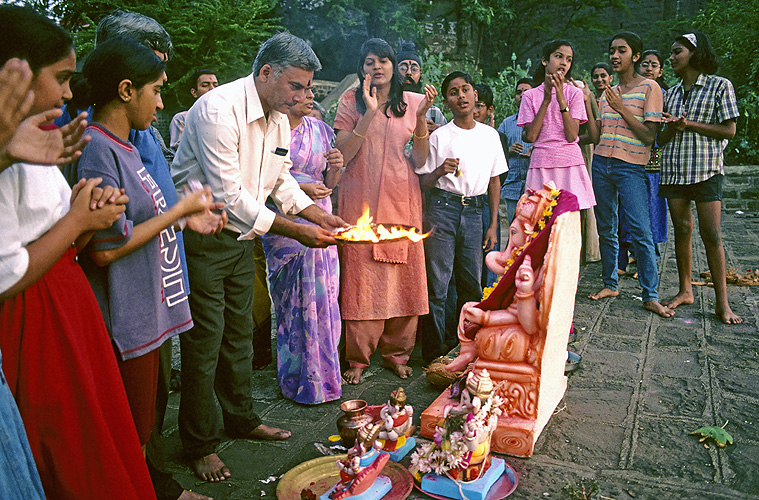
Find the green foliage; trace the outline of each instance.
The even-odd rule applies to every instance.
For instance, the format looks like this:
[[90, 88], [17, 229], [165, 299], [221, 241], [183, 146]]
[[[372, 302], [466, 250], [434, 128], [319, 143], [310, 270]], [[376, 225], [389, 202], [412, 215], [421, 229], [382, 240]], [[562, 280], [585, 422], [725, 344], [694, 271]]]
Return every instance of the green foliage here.
[[494, 77], [488, 78], [484, 78], [484, 83], [486, 83], [493, 89], [494, 97], [494, 105], [495, 123], [497, 127], [504, 118], [518, 112], [514, 98], [514, 94], [516, 87], [516, 82], [520, 79], [526, 77], [531, 77], [531, 60], [527, 59], [526, 67], [524, 68], [519, 64], [508, 66]]
[[175, 48], [175, 55], [168, 65], [169, 82], [164, 94], [164, 103], [167, 109], [175, 109], [179, 106], [189, 107], [193, 100], [189, 93], [189, 76], [198, 69], [210, 69], [216, 71], [220, 81], [225, 82], [249, 74], [260, 44], [277, 31], [279, 25], [275, 14], [276, 0], [160, 0], [156, 1], [136, 0], [68, 0], [64, 2], [35, 0], [34, 7], [54, 17], [75, 36], [78, 59], [82, 59], [93, 49], [97, 23], [106, 15], [117, 8], [150, 16], [162, 24], [169, 33]]
[[363, 42], [372, 37], [383, 38], [397, 50], [403, 41], [413, 40], [421, 38], [420, 23], [426, 8], [422, 0], [321, 0], [317, 2], [310, 0], [279, 0], [279, 13], [286, 28], [295, 35], [309, 41], [322, 62], [323, 69], [318, 77], [329, 79], [340, 80], [347, 74], [356, 72], [359, 47]]
[[452, 3], [456, 6], [448, 15], [458, 14], [460, 20], [469, 21], [472, 26], [472, 41], [476, 48], [475, 64], [488, 76], [493, 76], [500, 72], [515, 53], [519, 62], [529, 57], [539, 56], [541, 46], [551, 39], [560, 38], [578, 39], [578, 34], [603, 33], [608, 32], [609, 26], [601, 19], [601, 14], [613, 8], [626, 10], [625, 2], [621, 0], [562, 0], [551, 2], [540, 0], [457, 0]]
[[[515, 61], [496, 75], [488, 77], [483, 75], [482, 70], [477, 68], [473, 60], [455, 61], [448, 60], [441, 54], [425, 56], [423, 72], [425, 81], [435, 85], [439, 92], [443, 79], [451, 72], [457, 70], [465, 71], [471, 75], [475, 81], [485, 83], [492, 88], [494, 96], [494, 110], [496, 127], [506, 117], [518, 112], [513, 97], [517, 80], [530, 76], [530, 70], [532, 63], [528, 58], [525, 69]], [[439, 96], [435, 104], [441, 109], [448, 120], [452, 120], [452, 115], [448, 109], [444, 107], [443, 97]]]
[[595, 481], [586, 478], [582, 478], [577, 485], [568, 482], [562, 489], [562, 490], [566, 497], [572, 500], [589, 500], [596, 497], [595, 495], [599, 490], [599, 486]]
[[737, 121], [737, 134], [730, 142], [726, 151], [726, 164], [759, 164], [759, 88], [756, 81], [759, 76], [759, 61], [753, 48], [759, 44], [759, 32], [756, 28], [759, 23], [759, 0], [745, 0], [741, 2], [727, 2], [711, 0], [707, 9], [700, 14], [694, 21], [695, 26], [709, 36], [721, 59], [719, 74], [731, 80], [735, 88], [741, 116]]

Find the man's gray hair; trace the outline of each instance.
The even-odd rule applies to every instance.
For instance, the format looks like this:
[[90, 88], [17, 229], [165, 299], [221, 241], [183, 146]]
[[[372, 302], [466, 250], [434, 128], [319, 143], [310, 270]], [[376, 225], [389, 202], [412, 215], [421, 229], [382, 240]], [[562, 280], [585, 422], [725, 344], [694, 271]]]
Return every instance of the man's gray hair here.
[[294, 67], [310, 71], [317, 71], [321, 69], [320, 61], [312, 49], [304, 40], [286, 32], [276, 34], [262, 44], [253, 65], [253, 72], [254, 76], [258, 76], [262, 67], [267, 64], [273, 67], [276, 73], [289, 67]]
[[121, 36], [131, 38], [153, 50], [166, 54], [169, 59], [174, 54], [172, 41], [167, 31], [154, 19], [137, 13], [130, 13], [119, 10], [115, 10], [103, 18], [97, 26], [95, 45], [109, 39]]

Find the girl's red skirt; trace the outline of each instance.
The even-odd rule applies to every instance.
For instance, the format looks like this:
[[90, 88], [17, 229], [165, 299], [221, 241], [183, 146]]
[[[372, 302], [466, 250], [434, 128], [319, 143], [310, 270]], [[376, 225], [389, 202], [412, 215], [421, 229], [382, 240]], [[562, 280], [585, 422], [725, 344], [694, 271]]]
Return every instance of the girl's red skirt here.
[[75, 252], [72, 248], [39, 280], [19, 294], [0, 304], [0, 348], [3, 354], [3, 369], [18, 406], [47, 497], [51, 499], [151, 499], [155, 497], [109, 337], [94, 295], [85, 276], [75, 259]]

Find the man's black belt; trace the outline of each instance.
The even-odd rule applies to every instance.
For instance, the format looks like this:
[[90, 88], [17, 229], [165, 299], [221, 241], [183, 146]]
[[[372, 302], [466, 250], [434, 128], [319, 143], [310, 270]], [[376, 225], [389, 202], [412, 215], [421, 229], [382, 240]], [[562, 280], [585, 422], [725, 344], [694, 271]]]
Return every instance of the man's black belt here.
[[442, 199], [448, 202], [471, 207], [481, 208], [485, 207], [488, 201], [487, 194], [472, 196], [466, 196], [437, 188], [432, 188], [431, 195]]

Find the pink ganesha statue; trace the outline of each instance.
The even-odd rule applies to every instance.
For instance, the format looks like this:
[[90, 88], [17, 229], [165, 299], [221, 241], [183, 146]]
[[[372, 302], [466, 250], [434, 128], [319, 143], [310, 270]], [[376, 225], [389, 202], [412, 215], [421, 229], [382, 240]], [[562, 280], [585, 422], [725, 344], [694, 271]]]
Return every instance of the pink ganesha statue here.
[[[569, 192], [556, 190], [554, 183], [547, 183], [541, 191], [528, 190], [518, 203], [515, 218], [510, 227], [509, 242], [504, 252], [489, 252], [486, 258], [487, 267], [501, 276], [494, 288], [486, 289], [482, 303], [465, 303], [460, 314], [458, 333], [461, 347], [459, 356], [444, 368], [452, 372], [463, 370], [472, 362], [474, 371], [486, 369], [491, 377], [503, 404], [491, 445], [493, 451], [522, 457], [531, 456], [537, 438], [566, 391], [567, 378], [564, 374], [567, 344], [574, 311], [574, 300], [578, 281], [581, 243], [580, 218], [576, 197]], [[422, 436], [432, 438], [435, 425], [447, 405], [451, 403], [449, 388], [421, 415]]]

